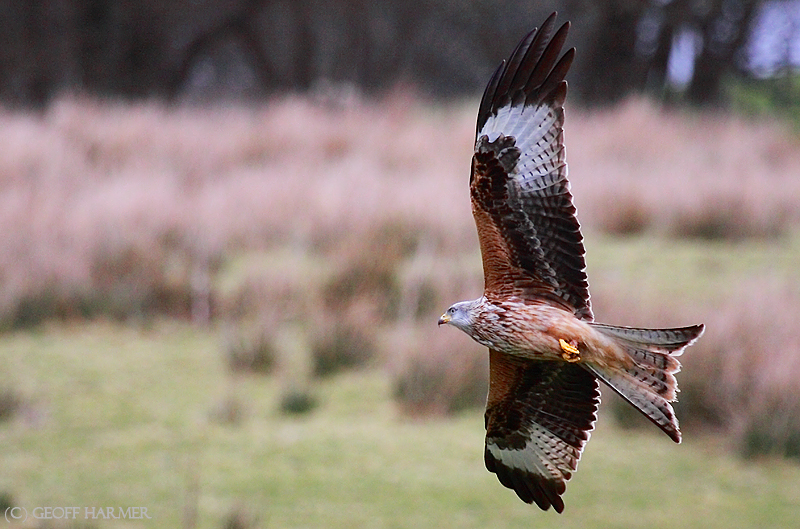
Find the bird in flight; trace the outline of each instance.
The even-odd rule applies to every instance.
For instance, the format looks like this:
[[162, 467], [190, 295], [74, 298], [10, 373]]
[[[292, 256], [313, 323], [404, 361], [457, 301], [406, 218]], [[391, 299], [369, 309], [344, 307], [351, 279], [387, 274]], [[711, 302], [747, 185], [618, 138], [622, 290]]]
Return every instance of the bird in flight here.
[[455, 326], [489, 349], [490, 376], [485, 419], [485, 465], [503, 485], [514, 490], [522, 501], [563, 512], [563, 494], [592, 431], [600, 401], [599, 380], [608, 385], [679, 444], [682, 436], [671, 403], [678, 392], [675, 374], [681, 368], [677, 357], [703, 333], [704, 325], [665, 329], [630, 328], [595, 323], [590, 304], [582, 237], [568, 181], [563, 140], [564, 108], [567, 84], [564, 78], [576, 53], [573, 48], [560, 55], [569, 27], [568, 21], [555, 31], [555, 12], [538, 29], [529, 33], [493, 74], [480, 103], [470, 181], [471, 204], [479, 238], [485, 281], [482, 297], [453, 304], [440, 318], [438, 323]]

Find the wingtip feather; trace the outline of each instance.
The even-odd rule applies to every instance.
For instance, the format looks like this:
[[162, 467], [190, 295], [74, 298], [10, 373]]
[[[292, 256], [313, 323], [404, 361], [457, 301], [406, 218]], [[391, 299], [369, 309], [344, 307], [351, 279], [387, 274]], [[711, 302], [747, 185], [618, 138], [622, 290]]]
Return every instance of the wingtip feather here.
[[559, 85], [570, 66], [575, 52], [573, 47], [559, 58], [571, 24], [567, 20], [553, 33], [557, 12], [553, 12], [545, 21], [540, 28], [535, 28], [523, 37], [507, 60], [503, 61], [495, 71], [484, 92], [479, 109], [476, 131], [476, 139], [488, 119], [497, 113], [500, 108], [509, 104], [515, 105], [521, 102], [527, 105], [545, 101], [553, 90]]

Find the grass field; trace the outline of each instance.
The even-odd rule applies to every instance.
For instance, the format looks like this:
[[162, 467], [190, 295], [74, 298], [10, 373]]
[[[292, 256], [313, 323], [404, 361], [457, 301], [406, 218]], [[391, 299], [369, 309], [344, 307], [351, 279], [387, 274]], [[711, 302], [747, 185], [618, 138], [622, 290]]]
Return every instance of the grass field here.
[[[749, 122], [735, 117], [662, 111], [640, 100], [598, 112], [569, 109], [567, 123], [570, 175], [586, 239], [588, 271], [596, 317], [603, 322], [628, 325], [708, 324], [707, 334], [683, 356], [678, 411], [686, 437], [679, 447], [638, 417], [631, 429], [611, 397], [602, 409], [598, 428], [567, 491], [562, 516], [525, 505], [483, 468], [483, 412], [474, 405], [454, 414], [446, 400], [485, 375], [485, 353], [454, 329], [436, 329], [435, 319], [450, 303], [480, 294], [481, 268], [466, 187], [475, 110], [461, 105], [434, 107], [399, 93], [392, 99], [339, 109], [291, 97], [255, 107], [175, 108], [151, 102], [131, 105], [67, 99], [38, 114], [0, 112], [0, 225], [0, 416], [0, 507], [81, 507], [73, 523], [28, 520], [23, 527], [348, 527], [791, 527], [800, 517], [800, 281], [800, 140], [779, 123]], [[249, 340], [275, 356], [261, 374], [231, 368], [232, 351]], [[408, 403], [397, 395], [407, 366], [440, 370]], [[311, 373], [320, 354], [346, 354], [366, 349], [350, 368], [325, 376]], [[147, 508], [148, 520], [84, 520], [85, 508]], [[309, 413], [286, 414], [286, 398], [305, 395]]]
[[[97, 527], [222, 527], [233, 513], [253, 522], [252, 527], [548, 527], [701, 527], [712, 528], [789, 527], [796, 522], [800, 503], [800, 465], [782, 460], [741, 461], [719, 446], [726, 440], [711, 436], [689, 437], [679, 447], [654, 430], [621, 430], [603, 413], [578, 472], [568, 488], [565, 514], [545, 513], [523, 504], [484, 470], [482, 459], [482, 416], [478, 410], [439, 420], [410, 420], [395, 412], [385, 371], [373, 369], [326, 378], [313, 387], [321, 407], [307, 416], [280, 415], [276, 402], [282, 385], [280, 377], [243, 377], [232, 381], [222, 365], [217, 333], [165, 320], [140, 329], [105, 322], [45, 328], [6, 336], [0, 344], [0, 354], [24, 395], [30, 395], [21, 418], [0, 430], [2, 445], [0, 488], [29, 510], [37, 506], [145, 506], [152, 520], [87, 523]], [[242, 402], [243, 418], [233, 425], [215, 420], [215, 408], [231, 397]]]
[[[372, 367], [310, 382], [311, 391], [320, 404], [310, 415], [282, 415], [277, 402], [292, 380], [285, 370], [266, 376], [231, 374], [226, 367], [220, 327], [203, 328], [166, 319], [133, 326], [101, 320], [89, 323], [55, 324], [7, 334], [0, 341], [0, 354], [10, 382], [24, 398], [17, 418], [1, 427], [0, 492], [10, 493], [19, 505], [28, 508], [44, 505], [147, 507], [151, 521], [91, 521], [90, 527], [222, 527], [236, 517], [255, 527], [548, 527], [555, 523], [564, 527], [790, 527], [800, 512], [800, 464], [772, 457], [748, 462], [732, 456], [724, 434], [691, 433], [679, 447], [653, 429], [619, 429], [604, 406], [597, 429], [566, 495], [567, 510], [560, 516], [523, 505], [484, 469], [482, 459], [483, 428], [480, 409], [447, 418], [413, 420], [399, 412], [392, 398], [391, 379], [386, 368]], [[592, 245], [594, 278], [607, 289], [620, 274], [663, 294], [667, 267], [658, 264], [658, 255], [679, 254], [681, 267], [671, 281], [673, 295], [711, 296], [714, 285], [767, 270], [789, 277], [800, 263], [797, 244], [719, 246], [716, 250], [684, 243], [665, 244], [648, 253], [642, 251], [643, 240], [597, 237]], [[238, 419], [224, 420], [224, 410], [235, 404]], [[725, 272], [707, 278], [709, 261]], [[452, 336], [452, 347], [459, 348], [461, 336]]]

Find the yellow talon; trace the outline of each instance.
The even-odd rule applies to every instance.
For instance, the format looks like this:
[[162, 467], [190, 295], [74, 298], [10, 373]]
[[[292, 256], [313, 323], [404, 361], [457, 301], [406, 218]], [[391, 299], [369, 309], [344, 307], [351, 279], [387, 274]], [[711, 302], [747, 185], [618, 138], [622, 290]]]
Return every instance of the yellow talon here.
[[577, 362], [581, 360], [580, 353], [577, 347], [577, 343], [572, 344], [567, 342], [563, 339], [559, 339], [559, 343], [563, 352], [561, 356], [565, 361], [570, 362]]

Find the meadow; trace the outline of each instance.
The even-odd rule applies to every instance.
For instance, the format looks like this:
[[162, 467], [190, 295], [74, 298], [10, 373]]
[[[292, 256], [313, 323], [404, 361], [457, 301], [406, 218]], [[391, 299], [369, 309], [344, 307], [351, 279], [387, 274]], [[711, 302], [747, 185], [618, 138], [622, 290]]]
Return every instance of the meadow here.
[[0, 505], [13, 506], [146, 506], [151, 520], [31, 520], [22, 527], [545, 527], [743, 527], [790, 526], [800, 514], [800, 339], [796, 322], [800, 309], [800, 138], [783, 124], [726, 115], [661, 109], [641, 99], [603, 110], [567, 109], [566, 135], [571, 180], [586, 240], [588, 270], [597, 320], [628, 325], [708, 324], [706, 336], [683, 356], [678, 409], [686, 440], [678, 447], [608, 394], [596, 430], [567, 493], [565, 514], [543, 513], [520, 502], [482, 467], [482, 404], [486, 389], [486, 352], [452, 329], [437, 329], [436, 318], [451, 302], [480, 294], [482, 274], [466, 184], [474, 132], [474, 101], [437, 106], [400, 92], [372, 102], [288, 97], [257, 105], [175, 106], [65, 98], [40, 113], [0, 112], [0, 360], [4, 376], [0, 383]]
[[[392, 402], [389, 378], [380, 370], [351, 371], [321, 380], [313, 387], [319, 406], [306, 415], [283, 415], [277, 405], [284, 381], [277, 377], [228, 375], [213, 331], [162, 321], [145, 330], [104, 321], [15, 333], [3, 338], [3, 355], [28, 399], [25, 414], [3, 427], [0, 489], [12, 493], [20, 506], [81, 506], [81, 516], [70, 527], [533, 527], [707, 527], [711, 528], [790, 527], [796, 520], [800, 496], [800, 465], [773, 458], [747, 462], [726, 452], [721, 435], [691, 435], [679, 446], [654, 430], [621, 430], [604, 408], [579, 470], [568, 488], [564, 514], [544, 513], [519, 501], [482, 467], [482, 412], [476, 408], [443, 418], [414, 419], [402, 414]], [[151, 520], [80, 520], [86, 506], [147, 506]], [[240, 402], [240, 417], [234, 421], [219, 418], [220, 407], [232, 399]], [[65, 526], [29, 523], [26, 527]]]

